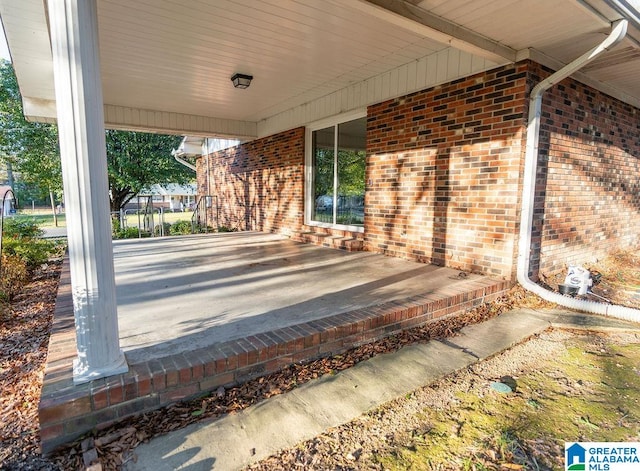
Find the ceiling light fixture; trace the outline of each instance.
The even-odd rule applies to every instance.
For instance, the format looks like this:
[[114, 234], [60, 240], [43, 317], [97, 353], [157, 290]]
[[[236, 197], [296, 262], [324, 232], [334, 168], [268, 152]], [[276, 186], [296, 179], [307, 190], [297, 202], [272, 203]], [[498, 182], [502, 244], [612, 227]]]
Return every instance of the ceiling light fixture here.
[[235, 88], [244, 89], [248, 88], [253, 80], [253, 76], [244, 74], [236, 73], [231, 77], [231, 81], [232, 81]]

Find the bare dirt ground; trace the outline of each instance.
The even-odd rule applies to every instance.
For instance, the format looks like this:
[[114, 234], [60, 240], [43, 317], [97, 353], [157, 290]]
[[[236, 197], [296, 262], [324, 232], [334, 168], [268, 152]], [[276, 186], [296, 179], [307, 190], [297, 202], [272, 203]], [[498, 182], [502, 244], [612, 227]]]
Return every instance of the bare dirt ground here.
[[[585, 294], [584, 298], [593, 301], [603, 301], [602, 297], [614, 304], [640, 309], [640, 252], [630, 251], [619, 251], [604, 259], [584, 267], [593, 272], [601, 275], [600, 281], [594, 284], [591, 291], [600, 297]], [[566, 271], [549, 276], [542, 275], [542, 279], [551, 289], [556, 290], [558, 285], [564, 282]]]
[[[409, 455], [419, 449], [433, 423], [448, 423], [445, 419], [431, 418], [431, 422], [420, 422], [417, 407], [423, 403], [452, 407], [457, 415], [465, 405], [455, 398], [458, 393], [472, 390], [470, 385], [487, 383], [485, 377], [500, 378], [541, 362], [556, 355], [558, 346], [572, 340], [574, 333], [552, 333], [548, 336], [561, 335], [561, 340], [535, 339], [511, 350], [458, 376], [444, 379], [439, 383], [384, 407], [343, 428], [332, 430], [313, 440], [255, 465], [253, 469], [403, 469], [402, 461], [393, 457]], [[1, 313], [0, 344], [0, 469], [17, 470], [83, 469], [81, 445], [76, 443], [45, 460], [39, 453], [37, 410], [61, 261], [54, 261], [37, 271], [31, 284]], [[271, 396], [283, 393], [324, 374], [336, 372], [377, 354], [396, 350], [407, 344], [455, 335], [462, 327], [497, 315], [515, 307], [546, 307], [545, 303], [515, 287], [509, 295], [496, 302], [450, 320], [438, 322], [351, 350], [342, 355], [291, 366], [282, 371], [198, 400], [179, 404], [129, 420], [92, 436], [102, 469], [119, 469], [122, 463], [133, 458], [133, 449], [141, 442], [207, 417], [215, 417], [242, 409]], [[637, 292], [634, 287], [640, 289], [640, 272], [637, 258], [632, 254], [619, 254], [617, 259], [598, 268], [608, 282], [615, 278], [606, 292], [610, 298], [635, 307]], [[493, 454], [469, 462], [468, 469], [552, 469], [539, 466], [527, 468], [513, 460], [509, 463], [503, 458], [514, 440], [498, 436]], [[593, 342], [614, 346], [632, 340], [595, 336]], [[474, 452], [462, 447], [459, 460], [474, 460]], [[465, 469], [457, 468], [419, 467], [416, 469]], [[410, 467], [427, 459], [421, 456]], [[542, 450], [551, 445], [540, 444]], [[481, 373], [487, 367], [491, 373]], [[504, 468], [505, 463], [516, 467]], [[614, 272], [606, 272], [609, 265]]]
[[[247, 468], [253, 471], [291, 470], [295, 469], [316, 470], [548, 470], [564, 469], [564, 441], [637, 441], [640, 433], [640, 379], [635, 366], [640, 358], [640, 336], [631, 333], [601, 334], [550, 330], [505, 352], [395, 400], [345, 425], [332, 429], [292, 449], [285, 450]], [[509, 384], [515, 392], [506, 394], [492, 389], [491, 384], [499, 381]], [[632, 371], [629, 377], [607, 374], [612, 367], [618, 375], [625, 367]], [[583, 374], [587, 366], [592, 374]]]

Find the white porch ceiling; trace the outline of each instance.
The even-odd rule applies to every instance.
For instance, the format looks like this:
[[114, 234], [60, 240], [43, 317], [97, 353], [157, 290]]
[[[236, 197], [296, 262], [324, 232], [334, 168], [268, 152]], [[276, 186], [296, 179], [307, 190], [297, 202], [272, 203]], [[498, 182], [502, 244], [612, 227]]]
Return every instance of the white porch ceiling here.
[[[318, 119], [327, 114], [349, 110], [416, 89], [528, 56], [554, 67], [567, 63], [601, 41], [610, 29], [610, 23], [622, 17], [610, 0], [344, 0], [98, 0], [99, 34], [106, 125], [187, 134], [250, 137]], [[0, 12], [27, 112], [32, 119], [52, 119], [55, 115], [51, 52], [44, 0], [0, 0]], [[628, 39], [582, 72], [581, 78], [637, 106], [640, 102], [640, 67], [638, 22], [631, 21]], [[237, 71], [255, 76], [247, 90], [234, 90], [229, 78]], [[444, 63], [447, 71], [419, 80], [421, 66]], [[384, 79], [405, 81], [404, 86], [384, 86]], [[335, 96], [333, 106], [313, 106]]]

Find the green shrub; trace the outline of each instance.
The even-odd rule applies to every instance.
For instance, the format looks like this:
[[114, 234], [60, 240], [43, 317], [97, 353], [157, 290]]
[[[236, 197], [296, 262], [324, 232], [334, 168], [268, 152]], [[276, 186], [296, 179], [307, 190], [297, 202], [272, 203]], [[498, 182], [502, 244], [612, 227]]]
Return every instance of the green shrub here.
[[220, 226], [217, 228], [217, 232], [223, 233], [228, 232], [237, 232], [237, 230], [238, 229], [225, 226]]
[[184, 235], [192, 233], [192, 225], [191, 221], [179, 220], [172, 224], [169, 231], [169, 235]]
[[[161, 226], [159, 224], [155, 226], [154, 231], [154, 235], [157, 236], [166, 235], [164, 236], [170, 235], [170, 232], [171, 224], [167, 222], [163, 222]], [[163, 232], [161, 232], [161, 228], [162, 226]]]
[[3, 225], [2, 250], [0, 257], [0, 301], [10, 302], [29, 280], [31, 273], [39, 266], [45, 263], [53, 256], [62, 256], [67, 244], [38, 238], [44, 233], [34, 221], [13, 219], [8, 219]]
[[[138, 238], [140, 234], [137, 227], [125, 227], [127, 228], [117, 230], [119, 231], [114, 231], [113, 236], [114, 239], [125, 239]], [[144, 237], [145, 235], [143, 232], [142, 236]]]
[[56, 244], [52, 241], [34, 238], [10, 238], [4, 237], [2, 245], [3, 253], [10, 256], [17, 256], [23, 259], [28, 269], [31, 270], [44, 263], [49, 259], [56, 250]]
[[34, 220], [30, 220], [14, 218], [8, 218], [4, 220], [3, 227], [3, 236], [6, 238], [11, 238], [15, 239], [22, 238], [36, 238], [43, 235], [44, 231], [38, 227]]
[[3, 254], [0, 259], [0, 299], [10, 302], [21, 290], [28, 280], [28, 271], [26, 262], [19, 255], [5, 255]]
[[[44, 231], [32, 220], [14, 218], [10, 218], [4, 221], [3, 227], [2, 250], [3, 255], [11, 257], [18, 257], [24, 262], [27, 272], [32, 271], [38, 266], [46, 262], [53, 255], [58, 251], [58, 247], [56, 243], [52, 241], [40, 239]], [[9, 264], [14, 265], [13, 258], [10, 258]]]
[[118, 216], [113, 215], [112, 214], [111, 219], [112, 238], [118, 238], [117, 235], [122, 229], [120, 220]]

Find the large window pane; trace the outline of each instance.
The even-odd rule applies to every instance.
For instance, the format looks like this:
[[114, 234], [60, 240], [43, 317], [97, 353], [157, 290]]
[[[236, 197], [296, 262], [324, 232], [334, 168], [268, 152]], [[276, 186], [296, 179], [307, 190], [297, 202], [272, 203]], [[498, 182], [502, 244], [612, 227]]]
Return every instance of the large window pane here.
[[341, 226], [364, 226], [364, 208], [366, 149], [366, 118], [361, 118], [318, 130], [312, 132], [312, 166], [313, 170], [311, 186], [313, 193], [311, 221]]
[[335, 180], [334, 164], [335, 162], [335, 126], [313, 132], [313, 172], [314, 206], [312, 220], [318, 222], [333, 223], [335, 188], [334, 184]]
[[336, 224], [363, 226], [364, 222], [365, 167], [366, 163], [366, 117], [338, 125], [338, 156], [337, 160], [338, 180]]

